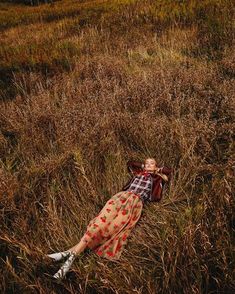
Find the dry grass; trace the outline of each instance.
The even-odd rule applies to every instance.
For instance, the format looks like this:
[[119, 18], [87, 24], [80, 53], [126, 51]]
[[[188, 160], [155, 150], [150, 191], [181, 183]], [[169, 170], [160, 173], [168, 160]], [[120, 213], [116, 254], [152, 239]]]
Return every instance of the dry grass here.
[[[232, 18], [229, 14], [231, 2], [207, 1], [190, 1], [190, 8], [172, 1], [114, 1], [94, 1], [78, 4], [73, 1], [60, 1], [55, 4], [52, 18], [48, 21], [48, 5], [36, 7], [13, 6], [1, 3], [7, 10], [0, 12], [1, 25], [0, 78], [1, 101], [0, 118], [0, 225], [0, 277], [1, 293], [219, 293], [231, 293], [234, 289], [234, 165], [234, 117], [235, 113], [234, 86], [234, 45], [232, 41]], [[48, 276], [57, 270], [58, 266], [45, 257], [46, 253], [71, 247], [81, 238], [90, 219], [95, 216], [111, 196], [118, 192], [127, 179], [126, 161], [131, 158], [143, 160], [147, 156], [155, 157], [160, 163], [173, 167], [175, 172], [161, 202], [146, 205], [143, 214], [126, 247], [120, 261], [114, 263], [99, 258], [91, 252], [85, 253], [76, 262], [64, 281], [57, 283]], [[17, 10], [19, 19], [12, 21]], [[38, 15], [43, 15], [39, 21]]]

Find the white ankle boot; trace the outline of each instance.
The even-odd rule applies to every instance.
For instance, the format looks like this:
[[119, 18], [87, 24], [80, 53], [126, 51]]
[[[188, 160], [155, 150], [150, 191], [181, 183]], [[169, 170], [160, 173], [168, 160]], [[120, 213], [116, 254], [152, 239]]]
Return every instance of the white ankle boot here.
[[71, 253], [72, 252], [68, 250], [66, 251], [60, 252], [49, 254], [47, 256], [55, 260], [56, 261], [58, 261], [65, 257], [69, 256]]
[[73, 262], [76, 257], [75, 253], [70, 253], [69, 257], [68, 258], [64, 264], [62, 266], [53, 277], [57, 279], [60, 279], [64, 277], [69, 270]]

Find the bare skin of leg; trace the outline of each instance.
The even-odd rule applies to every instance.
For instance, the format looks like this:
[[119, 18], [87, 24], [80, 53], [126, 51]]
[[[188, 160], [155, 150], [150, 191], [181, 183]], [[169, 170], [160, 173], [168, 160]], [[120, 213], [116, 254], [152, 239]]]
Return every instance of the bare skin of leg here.
[[68, 250], [71, 251], [77, 255], [81, 253], [86, 249], [87, 245], [84, 241], [80, 241], [80, 242]]

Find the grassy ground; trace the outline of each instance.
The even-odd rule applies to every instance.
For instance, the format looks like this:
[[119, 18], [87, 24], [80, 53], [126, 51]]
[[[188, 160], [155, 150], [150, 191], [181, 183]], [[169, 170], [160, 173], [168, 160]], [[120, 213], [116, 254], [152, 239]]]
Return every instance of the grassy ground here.
[[[0, 266], [1, 293], [228, 293], [234, 290], [234, 184], [235, 167], [234, 154], [234, 77], [235, 59], [233, 38], [234, 28], [231, 1], [201, 1], [117, 1], [64, 1], [33, 7], [1, 3], [0, 8], [0, 180]], [[46, 258], [44, 254], [71, 247], [80, 240], [88, 223], [99, 211], [110, 197], [119, 191], [128, 178], [126, 163], [129, 158], [141, 160], [148, 156], [155, 157], [159, 163], [175, 168], [173, 178], [160, 203], [146, 205], [141, 219], [130, 237], [120, 260], [114, 263], [98, 257], [92, 252], [86, 252], [76, 260], [66, 279], [59, 283], [52, 280], [50, 275], [55, 273], [59, 266]]]

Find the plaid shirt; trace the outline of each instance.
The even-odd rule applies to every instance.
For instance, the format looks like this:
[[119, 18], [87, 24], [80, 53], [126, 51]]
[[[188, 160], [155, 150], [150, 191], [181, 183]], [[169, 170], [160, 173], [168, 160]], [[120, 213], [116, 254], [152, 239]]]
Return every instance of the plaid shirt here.
[[150, 192], [152, 188], [152, 179], [150, 174], [148, 173], [143, 173], [145, 174], [136, 175], [129, 188], [128, 187], [128, 191], [131, 191], [140, 196], [141, 200], [150, 200]]

